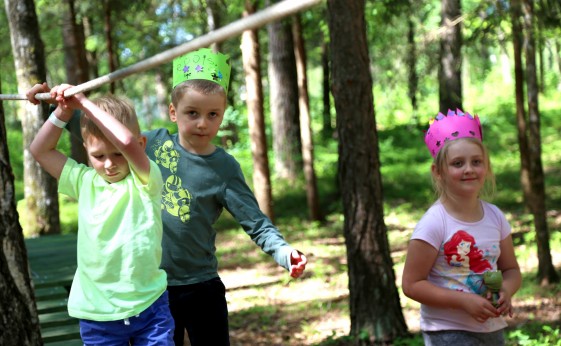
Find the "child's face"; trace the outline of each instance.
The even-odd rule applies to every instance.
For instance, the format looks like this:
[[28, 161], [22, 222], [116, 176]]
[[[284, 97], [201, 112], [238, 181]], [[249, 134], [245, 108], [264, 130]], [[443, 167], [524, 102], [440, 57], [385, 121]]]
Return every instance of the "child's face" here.
[[225, 95], [221, 94], [217, 94], [205, 95], [189, 88], [178, 102], [176, 106], [170, 105], [170, 120], [177, 123], [180, 140], [181, 145], [190, 152], [203, 155], [212, 153], [215, 149], [211, 141], [216, 135], [222, 122], [226, 105]]
[[127, 160], [115, 146], [105, 138], [100, 138], [90, 135], [87, 138], [84, 144], [86, 149], [89, 161], [91, 165], [100, 176], [109, 183], [115, 183], [125, 178], [130, 173], [130, 169]]
[[443, 175], [440, 177], [443, 181], [446, 194], [467, 197], [477, 197], [484, 184], [488, 168], [486, 165], [484, 154], [480, 146], [472, 142], [459, 139], [449, 144], [447, 155], [447, 159], [444, 165]]

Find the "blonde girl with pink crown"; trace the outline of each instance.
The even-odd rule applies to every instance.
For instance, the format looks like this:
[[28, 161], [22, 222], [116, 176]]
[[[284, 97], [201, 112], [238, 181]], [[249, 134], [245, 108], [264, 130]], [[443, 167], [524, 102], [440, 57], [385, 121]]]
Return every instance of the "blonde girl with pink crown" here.
[[[421, 316], [420, 325], [425, 345], [505, 345], [504, 330], [507, 325], [503, 317], [513, 315], [511, 298], [521, 285], [521, 274], [514, 252], [510, 226], [504, 215], [498, 207], [480, 198], [484, 191], [494, 189], [494, 178], [488, 151], [482, 141], [482, 130], [479, 117], [459, 110], [450, 111], [445, 115], [440, 113], [431, 122], [425, 136], [425, 143], [433, 159], [431, 170], [434, 185], [439, 198], [425, 213], [415, 228], [410, 241], [403, 273], [402, 285], [405, 295], [421, 303]], [[498, 290], [497, 299], [493, 302], [493, 293]]]

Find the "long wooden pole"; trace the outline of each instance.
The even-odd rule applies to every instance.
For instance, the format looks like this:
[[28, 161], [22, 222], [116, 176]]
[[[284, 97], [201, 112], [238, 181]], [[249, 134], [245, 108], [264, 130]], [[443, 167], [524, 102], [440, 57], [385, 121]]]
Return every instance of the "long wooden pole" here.
[[[240, 35], [245, 31], [255, 29], [263, 26], [269, 23], [307, 9], [322, 2], [324, 0], [284, 0], [256, 13], [233, 22], [225, 26], [183, 44], [160, 53], [152, 57], [105, 75], [68, 89], [65, 92], [65, 98], [70, 96], [97, 88], [103, 85], [119, 80], [136, 73], [142, 72], [171, 61], [177, 57], [200, 48], [207, 47], [216, 42], [221, 42], [232, 37]], [[5, 100], [27, 100], [26, 96], [21, 94], [0, 94], [0, 101]], [[47, 100], [51, 98], [49, 93], [40, 93], [35, 95], [37, 100]]]

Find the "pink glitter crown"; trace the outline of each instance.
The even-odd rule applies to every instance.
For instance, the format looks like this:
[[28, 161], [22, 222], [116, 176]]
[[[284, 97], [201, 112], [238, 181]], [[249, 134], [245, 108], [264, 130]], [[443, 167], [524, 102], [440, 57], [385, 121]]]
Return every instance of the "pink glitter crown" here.
[[429, 121], [429, 128], [425, 134], [425, 143], [433, 158], [435, 157], [446, 142], [461, 138], [472, 137], [482, 140], [482, 131], [480, 121], [477, 115], [472, 116], [471, 114], [463, 112], [457, 108], [456, 112], [448, 110], [447, 116], [439, 112], [437, 116]]

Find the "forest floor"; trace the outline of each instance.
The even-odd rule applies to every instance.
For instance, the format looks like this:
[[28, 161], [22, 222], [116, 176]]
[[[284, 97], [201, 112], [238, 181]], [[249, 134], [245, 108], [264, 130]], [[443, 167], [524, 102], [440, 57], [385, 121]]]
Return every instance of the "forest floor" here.
[[[226, 285], [230, 319], [230, 332], [232, 345], [351, 345], [344, 339], [350, 330], [348, 303], [349, 294], [347, 285], [346, 260], [344, 240], [342, 236], [328, 238], [322, 237], [311, 241], [301, 240], [290, 240], [295, 247], [307, 252], [309, 263], [305, 275], [297, 280], [290, 279], [286, 271], [282, 270], [266, 255], [256, 264], [238, 266], [229, 264], [219, 272]], [[540, 327], [550, 325], [561, 326], [561, 294], [552, 294], [552, 290], [558, 292], [561, 286], [542, 287], [528, 283], [533, 279], [529, 273], [535, 272], [537, 265], [537, 257], [534, 250], [525, 248], [525, 244], [518, 244], [516, 252], [531, 254], [518, 259], [524, 276], [524, 285], [514, 299], [515, 315], [506, 319], [510, 329], [518, 329], [530, 324]], [[402, 294], [400, 289], [401, 302], [404, 316], [410, 332], [414, 334], [419, 332], [419, 305]], [[218, 240], [217, 248], [236, 246], [243, 242], [251, 244], [242, 256], [260, 256], [259, 251], [241, 231], [241, 236], [227, 237]], [[405, 251], [403, 247], [391, 251], [395, 265], [396, 281], [399, 289]], [[553, 262], [558, 269], [561, 265], [561, 251], [552, 248]], [[555, 214], [555, 229], [561, 229], [561, 213]], [[411, 344], [418, 344], [418, 337], [417, 341], [411, 340]], [[225, 262], [229, 262], [224, 255]]]

